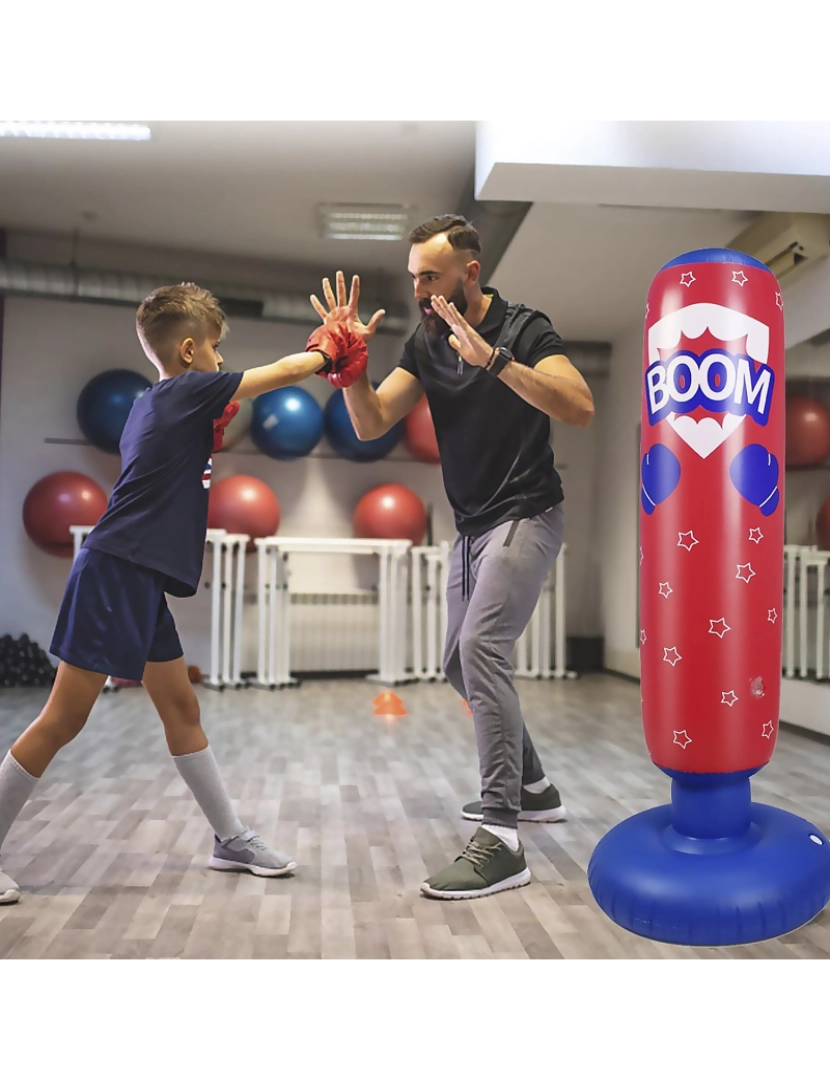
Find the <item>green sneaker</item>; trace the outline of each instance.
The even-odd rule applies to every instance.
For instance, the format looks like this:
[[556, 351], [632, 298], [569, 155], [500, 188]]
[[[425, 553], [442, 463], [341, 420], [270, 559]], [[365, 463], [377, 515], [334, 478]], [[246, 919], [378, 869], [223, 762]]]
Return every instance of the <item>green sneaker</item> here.
[[[528, 791], [523, 786], [521, 792], [521, 806], [518, 820], [525, 822], [558, 822], [566, 819], [566, 808], [562, 805], [559, 793], [555, 785], [551, 784], [546, 790], [538, 794]], [[465, 805], [462, 809], [462, 817], [468, 820], [478, 821], [482, 820], [482, 802], [479, 800]]]
[[421, 885], [421, 892], [430, 897], [447, 900], [472, 899], [523, 886], [529, 883], [531, 875], [527, 867], [523, 846], [514, 852], [500, 839], [483, 827], [477, 830], [464, 851], [453, 863], [429, 879]]

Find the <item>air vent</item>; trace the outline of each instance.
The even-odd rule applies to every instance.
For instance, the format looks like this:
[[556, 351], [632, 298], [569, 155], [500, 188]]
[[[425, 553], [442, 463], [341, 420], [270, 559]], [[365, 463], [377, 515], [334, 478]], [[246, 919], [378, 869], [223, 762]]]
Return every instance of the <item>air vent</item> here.
[[387, 241], [402, 241], [410, 232], [411, 207], [399, 205], [323, 204], [318, 207], [320, 235], [324, 239]]

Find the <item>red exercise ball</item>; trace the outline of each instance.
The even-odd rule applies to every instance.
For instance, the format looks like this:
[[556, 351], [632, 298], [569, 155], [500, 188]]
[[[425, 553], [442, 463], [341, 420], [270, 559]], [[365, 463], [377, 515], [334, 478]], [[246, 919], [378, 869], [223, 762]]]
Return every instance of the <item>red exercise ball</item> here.
[[816, 525], [818, 545], [822, 550], [830, 550], [830, 498], [827, 498], [819, 511], [816, 521]]
[[405, 437], [405, 442], [412, 455], [418, 460], [429, 463], [440, 463], [440, 455], [434, 426], [427, 398], [424, 396], [406, 418]]
[[45, 552], [62, 557], [72, 557], [74, 553], [74, 539], [69, 530], [71, 525], [94, 526], [107, 508], [107, 496], [99, 485], [85, 475], [70, 471], [61, 471], [47, 475], [33, 485], [23, 503], [23, 525], [30, 539]]
[[404, 486], [396, 484], [387, 484], [376, 488], [365, 494], [358, 503], [353, 516], [353, 526], [356, 537], [376, 539], [408, 539], [416, 546], [422, 543], [428, 524], [427, 511], [418, 496]]
[[786, 399], [786, 465], [794, 467], [807, 467], [821, 464], [830, 453], [830, 412], [822, 402], [808, 396], [794, 395]]
[[[239, 475], [226, 478], [211, 486], [209, 499], [208, 528], [225, 529], [229, 533], [247, 534], [251, 539], [276, 535], [280, 522], [280, 507], [277, 497], [270, 487], [262, 481], [250, 476]], [[249, 552], [256, 549], [252, 542], [248, 547]]]

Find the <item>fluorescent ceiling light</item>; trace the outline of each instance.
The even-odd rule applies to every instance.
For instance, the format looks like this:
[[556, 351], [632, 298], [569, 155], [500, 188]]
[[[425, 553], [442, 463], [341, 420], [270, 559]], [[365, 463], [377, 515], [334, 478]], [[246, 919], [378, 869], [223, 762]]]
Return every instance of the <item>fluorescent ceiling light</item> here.
[[30, 121], [0, 121], [0, 137], [97, 140], [142, 141], [151, 140], [151, 130], [147, 125], [131, 123], [109, 122]]
[[328, 204], [319, 207], [320, 225], [321, 236], [326, 239], [346, 239], [402, 241], [409, 233], [410, 208], [398, 205], [354, 205]]

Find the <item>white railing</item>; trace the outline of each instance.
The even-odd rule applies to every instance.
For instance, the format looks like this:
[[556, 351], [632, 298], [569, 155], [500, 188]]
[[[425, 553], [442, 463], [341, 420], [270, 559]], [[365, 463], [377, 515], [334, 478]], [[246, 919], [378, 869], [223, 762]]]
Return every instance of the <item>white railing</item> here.
[[[442, 661], [447, 628], [446, 585], [451, 545], [412, 547], [408, 540], [312, 539], [270, 537], [254, 541], [257, 551], [257, 670], [253, 685], [270, 689], [297, 685], [292, 675], [292, 603], [306, 598], [290, 591], [290, 554], [373, 555], [378, 565], [377, 604], [371, 619], [359, 632], [376, 635], [377, 671], [368, 678], [391, 686], [406, 682], [443, 680]], [[242, 673], [244, 634], [245, 556], [250, 537], [210, 528], [205, 536], [211, 573], [210, 670], [203, 684], [213, 690], [247, 685]], [[516, 674], [518, 678], [541, 679], [575, 677], [565, 666], [565, 545], [528, 625], [516, 646]], [[357, 635], [358, 627], [347, 620], [333, 620], [331, 602], [341, 597], [321, 594], [322, 603], [315, 604], [334, 634]], [[72, 526], [76, 558], [91, 526]], [[110, 677], [104, 689], [118, 688]], [[363, 636], [363, 653], [370, 641]]]
[[389, 685], [410, 681], [406, 666], [407, 554], [411, 547], [410, 540], [394, 540], [291, 538], [270, 537], [255, 540], [258, 552], [258, 665], [255, 685], [271, 689], [293, 685], [296, 681], [291, 677], [291, 604], [289, 556], [293, 553], [373, 556], [378, 561], [378, 670], [368, 678]]
[[[73, 537], [73, 563], [77, 558], [83, 542], [92, 530], [92, 526], [70, 526], [70, 531]], [[117, 691], [119, 687], [111, 676], [108, 676], [103, 689], [105, 693]]]
[[[544, 679], [576, 678], [576, 672], [566, 669], [565, 566], [567, 545], [563, 544], [552, 572], [544, 586], [528, 627], [517, 643], [517, 656], [516, 675], [521, 678]], [[551, 649], [551, 593], [553, 597], [553, 653]]]
[[433, 681], [445, 679], [442, 668], [443, 645], [446, 638], [448, 610], [446, 596], [446, 585], [449, 565], [450, 545], [444, 541], [441, 545], [412, 547], [411, 554], [412, 671], [415, 678], [420, 681]]
[[[242, 620], [243, 612], [245, 563], [244, 554], [249, 537], [241, 534], [229, 534], [224, 530], [207, 530], [206, 543], [213, 547], [212, 574], [210, 672], [204, 683], [208, 688], [221, 690], [228, 686], [239, 687], [244, 685], [241, 675]], [[93, 526], [70, 526], [74, 544], [73, 562], [77, 556], [84, 541], [92, 530]], [[108, 677], [104, 687], [105, 692], [119, 689], [112, 677]]]
[[794, 678], [823, 680], [830, 676], [830, 642], [827, 637], [830, 626], [830, 594], [828, 590], [828, 567], [830, 552], [819, 550], [816, 546], [785, 545], [784, 659], [783, 666], [785, 678]]
[[243, 632], [243, 612], [245, 581], [245, 555], [250, 536], [242, 534], [230, 534], [220, 529], [207, 529], [206, 544], [212, 548], [210, 673], [203, 684], [211, 689], [222, 690], [226, 687], [238, 688], [246, 684], [241, 676], [241, 663]]
[[[444, 543], [438, 546], [411, 548], [412, 654], [412, 667], [415, 678], [425, 682], [444, 679], [441, 667], [447, 625], [446, 587], [450, 554], [449, 544]], [[566, 545], [563, 545], [550, 578], [545, 584], [528, 626], [517, 642], [515, 651], [516, 677], [528, 679], [574, 678], [576, 673], [565, 668], [565, 559]], [[553, 595], [554, 634], [551, 639], [551, 600]]]

